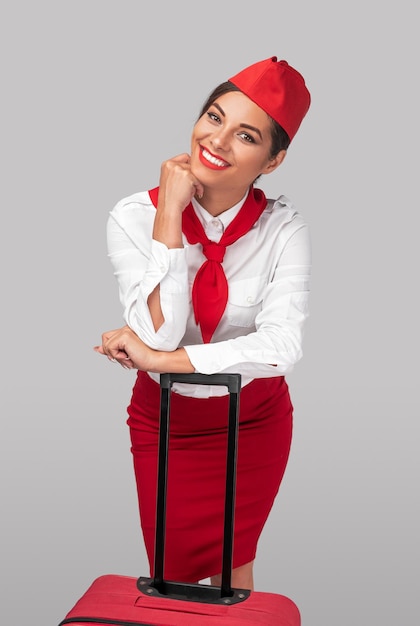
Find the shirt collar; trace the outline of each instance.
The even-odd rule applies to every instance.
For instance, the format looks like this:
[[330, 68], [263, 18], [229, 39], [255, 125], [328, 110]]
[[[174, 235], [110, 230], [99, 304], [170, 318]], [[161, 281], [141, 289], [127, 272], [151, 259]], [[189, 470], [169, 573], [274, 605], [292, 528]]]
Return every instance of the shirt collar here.
[[[245, 201], [249, 192], [249, 188], [244, 196], [237, 204], [218, 215], [217, 219], [221, 221], [225, 230], [233, 220], [239, 212]], [[208, 211], [201, 206], [194, 196], [191, 201], [195, 211], [201, 222], [204, 228], [205, 228], [209, 225], [211, 221], [215, 219]]]

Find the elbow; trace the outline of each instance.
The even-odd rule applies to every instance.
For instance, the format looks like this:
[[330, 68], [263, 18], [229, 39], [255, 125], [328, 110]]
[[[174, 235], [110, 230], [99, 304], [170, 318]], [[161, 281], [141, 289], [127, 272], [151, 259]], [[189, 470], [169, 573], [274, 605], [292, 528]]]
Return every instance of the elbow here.
[[151, 318], [147, 322], [133, 311], [127, 311], [124, 317], [126, 323], [146, 345], [152, 349], [168, 352], [172, 352], [178, 348], [185, 331], [181, 335], [179, 330], [177, 334], [172, 327], [172, 330], [164, 319], [158, 328], [154, 327]]

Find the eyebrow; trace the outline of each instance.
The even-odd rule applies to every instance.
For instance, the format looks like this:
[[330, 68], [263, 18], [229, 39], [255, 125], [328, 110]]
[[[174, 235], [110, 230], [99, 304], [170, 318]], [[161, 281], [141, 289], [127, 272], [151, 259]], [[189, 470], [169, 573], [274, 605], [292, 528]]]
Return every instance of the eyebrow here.
[[[251, 130], [258, 134], [262, 141], [262, 139], [263, 139], [261, 131], [257, 128], [247, 124], [241, 123], [240, 126], [241, 128], [245, 128], [249, 130]], [[213, 105], [216, 109], [217, 108], [223, 117], [227, 117], [225, 113], [218, 103], [214, 102]]]

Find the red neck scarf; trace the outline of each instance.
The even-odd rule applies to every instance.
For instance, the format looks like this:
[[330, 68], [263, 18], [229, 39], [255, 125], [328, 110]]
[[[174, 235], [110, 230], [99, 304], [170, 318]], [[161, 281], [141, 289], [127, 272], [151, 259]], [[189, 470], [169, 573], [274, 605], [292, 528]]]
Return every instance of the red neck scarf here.
[[[182, 217], [182, 230], [190, 244], [201, 243], [204, 255], [207, 259], [197, 272], [192, 289], [192, 300], [196, 323], [200, 325], [202, 335], [204, 343], [209, 343], [226, 307], [228, 296], [228, 285], [222, 264], [226, 248], [248, 232], [256, 222], [266, 207], [266, 198], [262, 190], [251, 187], [247, 197], [238, 214], [226, 229], [218, 243], [209, 240], [200, 221], [197, 216], [191, 203], [184, 209]], [[148, 191], [155, 208], [157, 206], [159, 187]]]

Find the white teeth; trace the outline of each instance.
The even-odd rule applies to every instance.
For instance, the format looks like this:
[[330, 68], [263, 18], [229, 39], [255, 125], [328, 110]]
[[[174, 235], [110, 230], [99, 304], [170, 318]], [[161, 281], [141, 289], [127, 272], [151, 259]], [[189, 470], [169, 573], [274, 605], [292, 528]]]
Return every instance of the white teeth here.
[[221, 167], [225, 167], [227, 163], [211, 155], [207, 150], [203, 149], [202, 153], [205, 158], [210, 162], [215, 165]]

